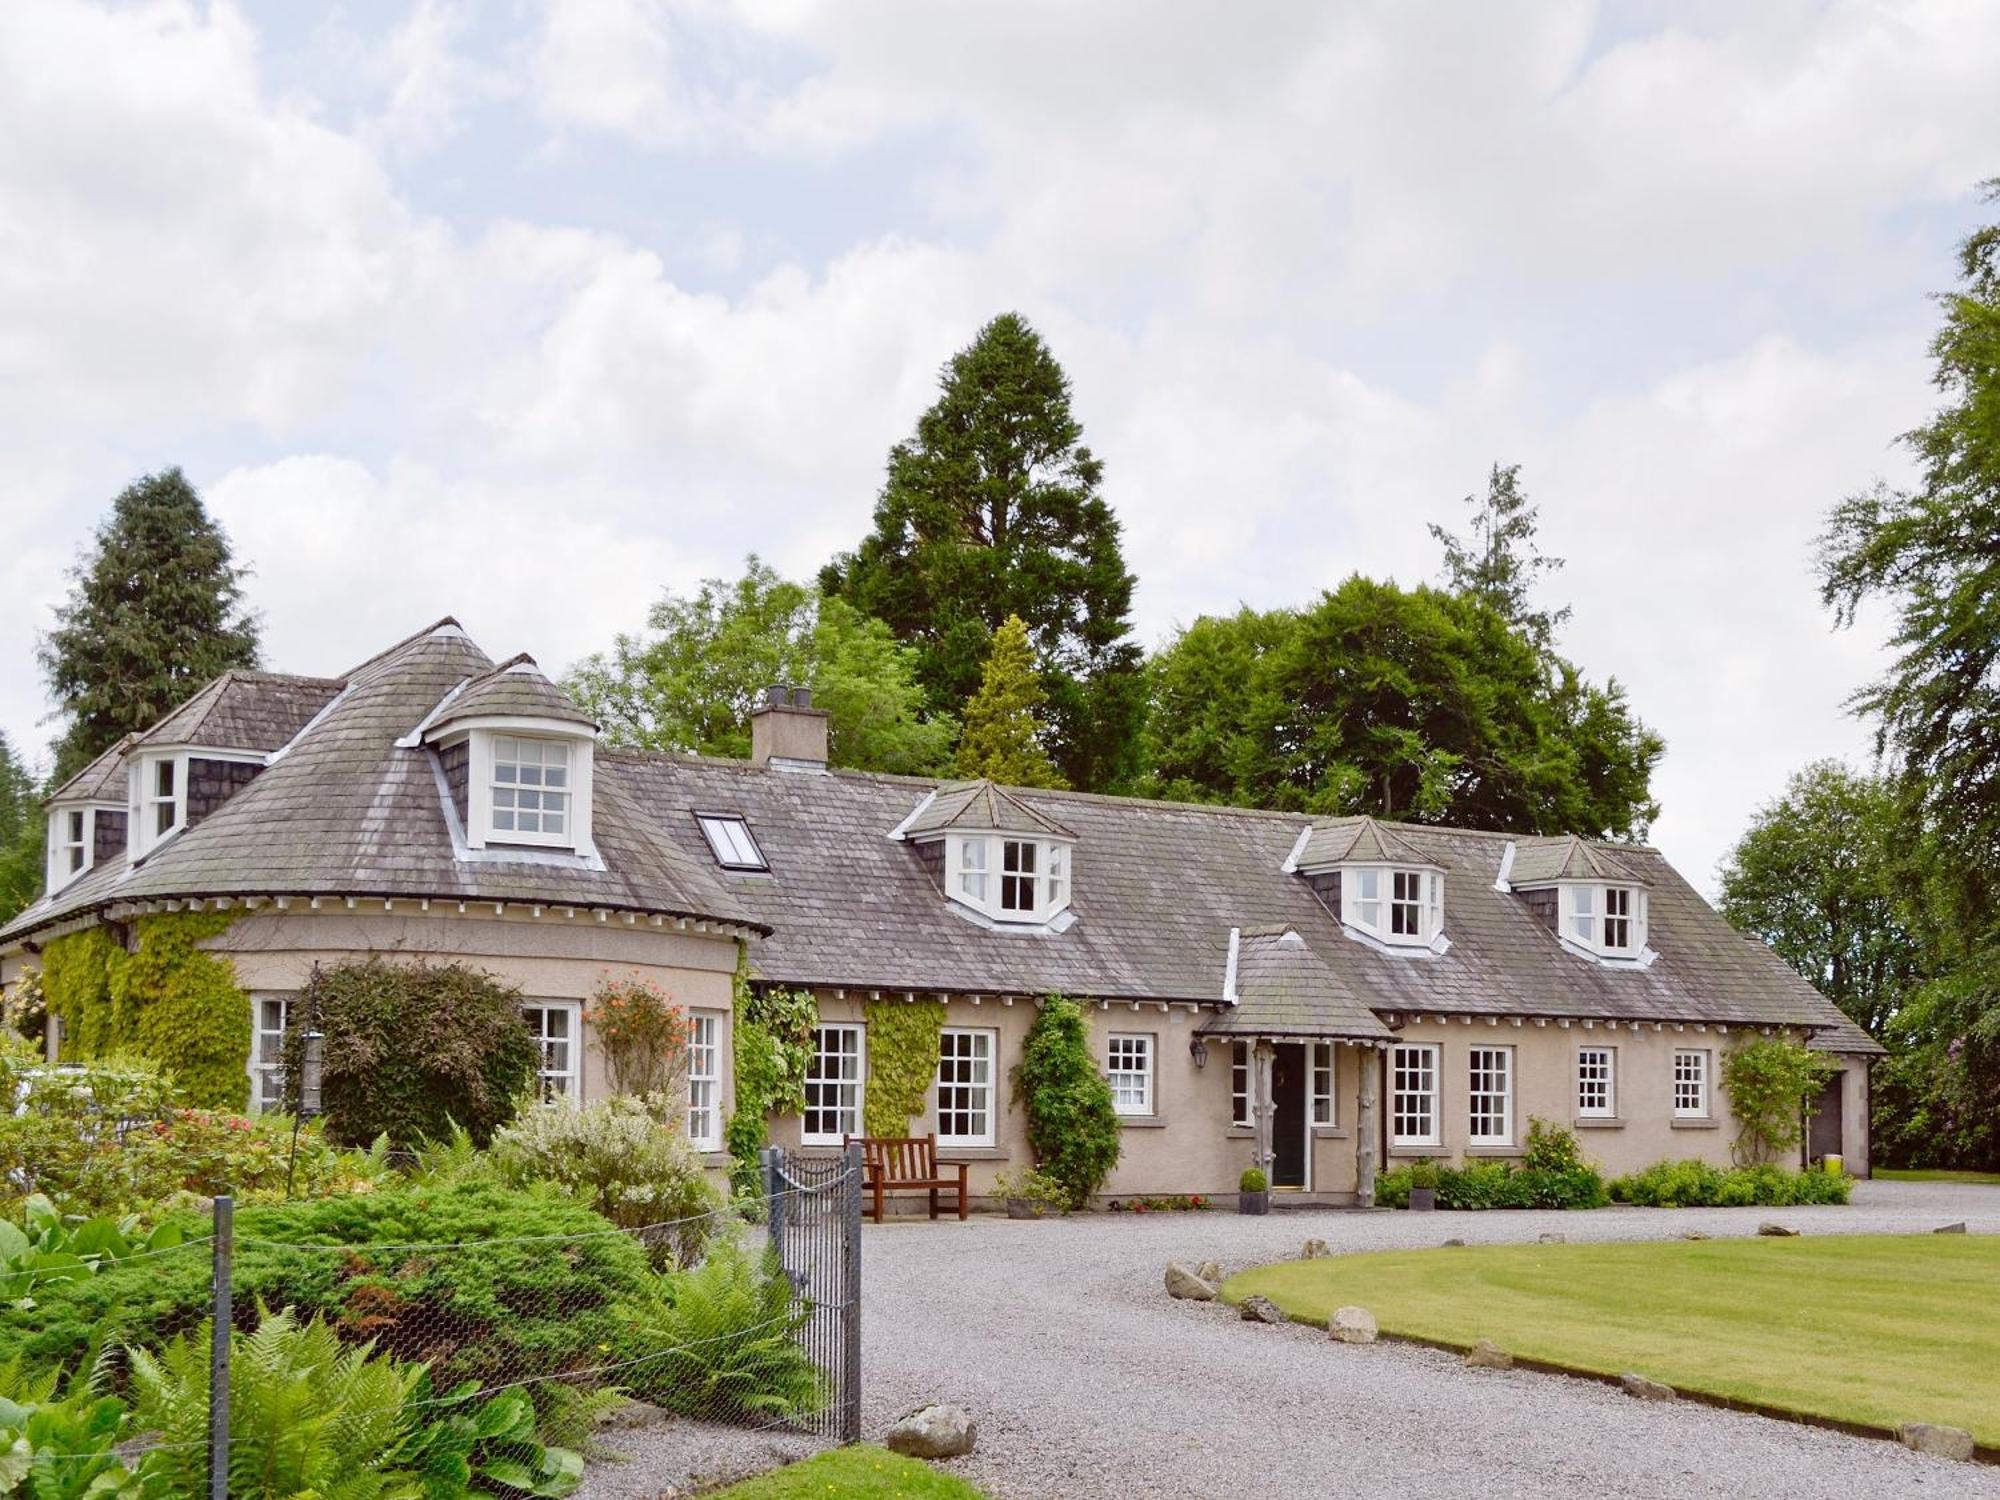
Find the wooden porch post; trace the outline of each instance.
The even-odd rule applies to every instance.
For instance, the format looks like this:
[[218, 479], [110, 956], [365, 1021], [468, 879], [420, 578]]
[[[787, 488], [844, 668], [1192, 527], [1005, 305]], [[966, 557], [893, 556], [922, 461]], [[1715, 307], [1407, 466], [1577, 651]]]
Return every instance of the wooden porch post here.
[[1272, 1098], [1273, 1084], [1274, 1046], [1267, 1040], [1258, 1038], [1253, 1047], [1251, 1072], [1252, 1116], [1255, 1133], [1254, 1163], [1269, 1175], [1273, 1162], [1272, 1139], [1275, 1105]]
[[1357, 1203], [1363, 1207], [1373, 1207], [1375, 1202], [1379, 1127], [1377, 1118], [1381, 1055], [1374, 1046], [1362, 1046], [1360, 1050], [1360, 1074], [1357, 1095], [1356, 1125]]

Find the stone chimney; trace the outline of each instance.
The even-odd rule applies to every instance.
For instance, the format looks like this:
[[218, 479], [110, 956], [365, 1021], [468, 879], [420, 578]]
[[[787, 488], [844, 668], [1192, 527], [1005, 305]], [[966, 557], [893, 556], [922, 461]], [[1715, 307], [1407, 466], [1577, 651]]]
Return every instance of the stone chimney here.
[[827, 769], [830, 713], [813, 707], [811, 688], [779, 685], [768, 688], [766, 701], [751, 713], [752, 762], [784, 770], [817, 772]]

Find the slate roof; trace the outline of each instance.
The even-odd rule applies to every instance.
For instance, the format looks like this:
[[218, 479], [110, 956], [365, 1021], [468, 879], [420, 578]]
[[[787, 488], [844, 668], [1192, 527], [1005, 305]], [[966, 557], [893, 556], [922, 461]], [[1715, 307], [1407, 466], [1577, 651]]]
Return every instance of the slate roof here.
[[1516, 890], [1566, 880], [1611, 880], [1643, 885], [1651, 884], [1643, 864], [1626, 857], [1621, 851], [1571, 835], [1551, 837], [1530, 837], [1517, 840], [1515, 859], [1508, 873], [1508, 881]]
[[114, 802], [122, 806], [126, 803], [127, 779], [124, 756], [137, 739], [136, 735], [127, 735], [71, 777], [45, 799], [45, 804], [74, 801]]
[[35, 903], [0, 931], [0, 942], [116, 902], [250, 895], [401, 896], [569, 904], [755, 925], [755, 919], [717, 879], [705, 850], [698, 858], [666, 837], [615, 776], [601, 779], [595, 791], [595, 836], [603, 869], [591, 869], [582, 858], [529, 854], [522, 858], [459, 859], [454, 848], [432, 750], [396, 746], [452, 686], [487, 673], [492, 664], [454, 624], [443, 622], [355, 669], [332, 708], [282, 756], [204, 820], [171, 838], [135, 868], [115, 856], [47, 900]]
[[1288, 927], [1241, 933], [1236, 973], [1236, 1003], [1200, 1026], [1202, 1033], [1215, 1035], [1300, 1036], [1386, 1041], [1395, 1035], [1370, 1011], [1356, 992], [1319, 956], [1296, 929]]
[[904, 827], [904, 836], [913, 838], [950, 829], [1019, 832], [1057, 838], [1073, 838], [1071, 832], [1046, 813], [1026, 803], [1018, 795], [987, 780], [938, 784], [930, 800], [920, 805]]
[[540, 672], [533, 658], [524, 652], [467, 681], [441, 709], [427, 731], [434, 735], [449, 724], [473, 718], [495, 716], [521, 716], [570, 722], [596, 729], [595, 721]]
[[283, 747], [341, 690], [341, 680], [259, 672], [231, 671], [218, 676], [136, 739], [137, 746], [189, 745], [267, 753]]
[[1316, 868], [1347, 863], [1389, 863], [1424, 864], [1426, 858], [1388, 827], [1370, 816], [1314, 819], [1310, 836], [1297, 861], [1301, 868]]
[[[0, 929], [0, 943], [116, 902], [230, 895], [420, 896], [599, 907], [717, 919], [768, 932], [750, 951], [754, 975], [763, 981], [848, 989], [1223, 1003], [1230, 930], [1240, 928], [1236, 1016], [1277, 1026], [1323, 1022], [1333, 1036], [1368, 1026], [1363, 1016], [1491, 1014], [1823, 1027], [1822, 1047], [1875, 1050], [1836, 1009], [1766, 947], [1737, 935], [1653, 849], [1563, 840], [1517, 840], [1513, 879], [1585, 869], [1648, 885], [1652, 965], [1608, 967], [1566, 949], [1527, 897], [1495, 888], [1509, 836], [1362, 820], [1323, 820], [1321, 827], [1367, 849], [1443, 870], [1445, 953], [1388, 952], [1345, 931], [1304, 878], [1282, 869], [1311, 820], [1294, 814], [835, 771], [807, 774], [729, 761], [597, 747], [594, 829], [602, 870], [575, 856], [468, 857], [454, 846], [436, 759], [410, 734], [459, 683], [541, 694], [539, 674], [497, 668], [447, 619], [335, 679], [274, 679], [275, 693], [302, 681], [332, 686], [327, 709], [242, 791], [130, 870], [116, 857]], [[930, 796], [914, 828], [995, 826], [1075, 839], [1072, 921], [1062, 930], [998, 928], [947, 900], [921, 844], [890, 836]], [[741, 813], [769, 861], [769, 872], [720, 871], [694, 817], [695, 810]]]

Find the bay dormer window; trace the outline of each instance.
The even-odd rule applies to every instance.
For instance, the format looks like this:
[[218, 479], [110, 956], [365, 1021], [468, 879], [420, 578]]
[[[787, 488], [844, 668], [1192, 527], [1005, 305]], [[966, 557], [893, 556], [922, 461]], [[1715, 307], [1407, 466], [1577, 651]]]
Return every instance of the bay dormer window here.
[[186, 824], [187, 757], [179, 752], [135, 757], [128, 769], [128, 843], [134, 860], [152, 852]]
[[1560, 931], [1565, 940], [1598, 956], [1616, 959], [1640, 959], [1647, 945], [1647, 893], [1642, 887], [1616, 884], [1572, 883], [1561, 886]]
[[59, 807], [51, 810], [49, 820], [46, 889], [51, 893], [58, 891], [89, 869], [94, 862], [94, 811], [83, 807]]
[[1379, 941], [1396, 946], [1427, 947], [1442, 934], [1443, 874], [1435, 869], [1361, 866], [1341, 869], [1340, 910], [1343, 924]]
[[1070, 903], [1072, 848], [1066, 841], [981, 832], [951, 835], [947, 841], [947, 892], [955, 901], [1000, 922], [1045, 923], [1063, 912]]

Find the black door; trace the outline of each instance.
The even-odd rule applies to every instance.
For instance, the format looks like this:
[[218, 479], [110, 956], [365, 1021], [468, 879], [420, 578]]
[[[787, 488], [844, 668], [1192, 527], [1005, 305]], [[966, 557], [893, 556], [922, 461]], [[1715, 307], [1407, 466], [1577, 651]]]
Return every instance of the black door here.
[[1843, 1121], [1842, 1076], [1836, 1075], [1825, 1084], [1811, 1118], [1808, 1139], [1808, 1157], [1815, 1163], [1830, 1154], [1840, 1154], [1843, 1149]]
[[1273, 1169], [1271, 1179], [1274, 1187], [1304, 1188], [1306, 1181], [1305, 1134], [1304, 1110], [1306, 1086], [1305, 1047], [1299, 1044], [1282, 1044], [1275, 1047], [1272, 1078], [1274, 1112], [1272, 1130]]

